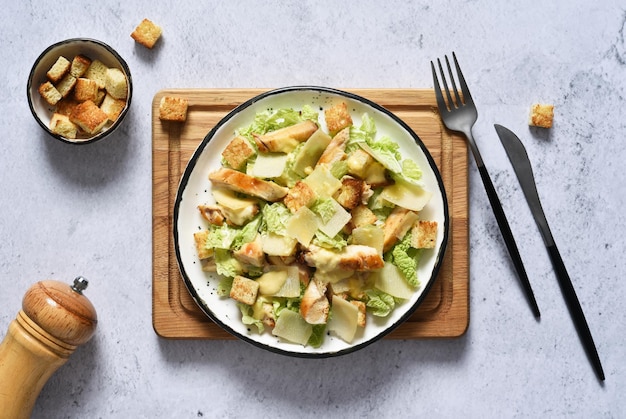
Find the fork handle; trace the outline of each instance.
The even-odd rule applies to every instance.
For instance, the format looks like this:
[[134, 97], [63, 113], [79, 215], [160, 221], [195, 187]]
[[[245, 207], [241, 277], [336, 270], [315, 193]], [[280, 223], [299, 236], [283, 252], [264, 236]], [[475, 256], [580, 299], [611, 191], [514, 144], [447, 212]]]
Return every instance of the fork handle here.
[[522, 261], [515, 241], [507, 219], [488, 172], [481, 159], [476, 159], [478, 169], [488, 196], [493, 212], [495, 216], [506, 246], [523, 287], [527, 298], [535, 317], [540, 317], [540, 312]]

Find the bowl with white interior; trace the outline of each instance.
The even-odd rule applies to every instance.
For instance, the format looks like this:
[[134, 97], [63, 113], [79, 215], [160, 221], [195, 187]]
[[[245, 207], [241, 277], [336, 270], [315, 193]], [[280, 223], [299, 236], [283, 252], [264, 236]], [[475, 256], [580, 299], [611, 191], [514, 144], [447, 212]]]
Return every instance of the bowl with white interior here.
[[[86, 38], [73, 38], [58, 42], [46, 48], [36, 59], [28, 76], [27, 89], [27, 96], [30, 109], [34, 118], [44, 131], [51, 136], [65, 143], [78, 144], [89, 144], [105, 138], [116, 130], [123, 122], [130, 108], [133, 90], [133, 83], [130, 70], [125, 60], [110, 46], [102, 41]], [[65, 90], [66, 94], [57, 101], [48, 102], [40, 92], [40, 88], [44, 83], [49, 83], [54, 87], [53, 91], [61, 87], [61, 80], [51, 80], [47, 75], [59, 58], [63, 57], [71, 63], [78, 56], [87, 57], [89, 63], [100, 63], [101, 69], [115, 69], [114, 75], [123, 75], [126, 83], [126, 94], [116, 94], [114, 98], [107, 94], [106, 86], [98, 82], [96, 99], [93, 100], [95, 107], [101, 110], [105, 108], [110, 116], [103, 126], [92, 132], [87, 132], [79, 127], [75, 127], [77, 132], [73, 136], [73, 129], [67, 130], [56, 130], [51, 127], [51, 121], [56, 113], [71, 118], [71, 111], [78, 101], [74, 89]], [[75, 80], [87, 78], [85, 73], [76, 73], [76, 77], [68, 70], [62, 73], [69, 78], [73, 76]], [[93, 106], [90, 111], [98, 112]], [[80, 96], [82, 102], [85, 97]], [[112, 106], [115, 110], [111, 111]]]

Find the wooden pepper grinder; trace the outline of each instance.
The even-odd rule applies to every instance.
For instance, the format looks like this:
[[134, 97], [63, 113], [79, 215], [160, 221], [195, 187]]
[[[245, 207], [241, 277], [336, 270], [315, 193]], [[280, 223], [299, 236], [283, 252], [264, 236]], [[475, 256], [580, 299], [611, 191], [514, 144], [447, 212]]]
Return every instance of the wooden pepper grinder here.
[[58, 281], [47, 280], [36, 283], [24, 295], [22, 307], [15, 319], [10, 323], [7, 334], [0, 345], [0, 418], [29, 418], [36, 400], [42, 388], [55, 371], [65, 363], [78, 346], [88, 341], [94, 334], [97, 322], [97, 316], [93, 305], [81, 292], [87, 288], [88, 281], [82, 277], [77, 277], [72, 286]]

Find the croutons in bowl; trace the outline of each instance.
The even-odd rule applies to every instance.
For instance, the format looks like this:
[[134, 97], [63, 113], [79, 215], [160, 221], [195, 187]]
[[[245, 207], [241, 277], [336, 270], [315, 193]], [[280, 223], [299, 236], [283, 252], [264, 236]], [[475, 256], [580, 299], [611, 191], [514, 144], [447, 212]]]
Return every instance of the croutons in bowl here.
[[30, 109], [35, 119], [44, 130], [53, 137], [63, 142], [75, 144], [85, 144], [94, 142], [107, 136], [120, 126], [130, 107], [133, 88], [131, 74], [127, 63], [113, 48], [101, 41], [84, 38], [74, 38], [55, 43], [46, 49], [35, 61], [28, 78], [27, 95]]
[[224, 117], [209, 132], [193, 154], [181, 178], [173, 210], [174, 247], [181, 275], [192, 297], [207, 316], [236, 337], [270, 351], [297, 357], [329, 357], [354, 352], [382, 338], [411, 316], [425, 298], [443, 262], [450, 222], [445, 190], [439, 170], [426, 146], [407, 124], [390, 111], [361, 96], [331, 88], [304, 86], [272, 90], [246, 101]]

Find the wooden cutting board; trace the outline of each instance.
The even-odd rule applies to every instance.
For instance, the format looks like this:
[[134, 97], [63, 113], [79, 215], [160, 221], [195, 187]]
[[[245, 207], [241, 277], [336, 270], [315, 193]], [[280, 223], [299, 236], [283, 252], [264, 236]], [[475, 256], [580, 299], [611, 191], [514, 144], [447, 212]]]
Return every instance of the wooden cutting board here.
[[[211, 321], [196, 305], [180, 276], [173, 247], [172, 226], [173, 205], [180, 177], [197, 146], [216, 123], [237, 105], [268, 89], [169, 89], [160, 91], [154, 96], [152, 107], [153, 183], [153, 324], [157, 335], [166, 338], [191, 339], [225, 339], [234, 337]], [[408, 339], [432, 337], [458, 337], [466, 331], [469, 321], [468, 175], [468, 155], [465, 140], [444, 128], [437, 113], [434, 93], [430, 90], [406, 89], [344, 89], [369, 99], [383, 106], [405, 121], [423, 141], [433, 156], [441, 172], [447, 195], [451, 218], [449, 239], [443, 265], [434, 284], [422, 304], [410, 318], [386, 337], [394, 339]], [[174, 96], [188, 99], [189, 105], [186, 123], [173, 123], [159, 120], [159, 104], [162, 96]]]

